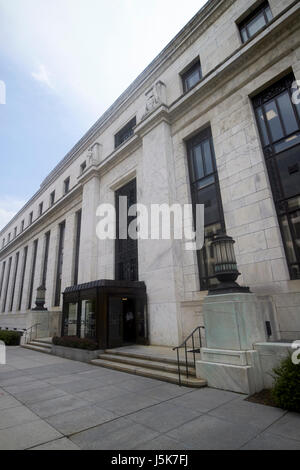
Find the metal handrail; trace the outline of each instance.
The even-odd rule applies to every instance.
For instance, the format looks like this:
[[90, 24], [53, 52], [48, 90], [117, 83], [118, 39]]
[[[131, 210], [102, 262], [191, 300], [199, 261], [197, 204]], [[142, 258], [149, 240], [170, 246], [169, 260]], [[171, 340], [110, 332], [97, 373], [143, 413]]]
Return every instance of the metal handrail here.
[[[37, 323], [33, 325], [25, 330], [25, 344], [28, 344], [26, 343], [31, 342], [32, 336], [32, 332], [35, 327], [36, 329], [36, 336], [37, 334], [37, 327], [42, 323]], [[30, 333], [29, 342], [28, 339], [28, 335], [29, 331]]]
[[[192, 333], [183, 341], [181, 345], [177, 346], [172, 349], [177, 352], [178, 375], [179, 381], [179, 386], [183, 385], [182, 384], [181, 376], [180, 359], [180, 349], [184, 348], [185, 352], [185, 364], [186, 376], [188, 380], [189, 374], [189, 370], [188, 353], [193, 353], [193, 359], [194, 369], [196, 366], [196, 353], [200, 353], [201, 348], [202, 346], [201, 329], [205, 329], [205, 327], [203, 326], [198, 326], [198, 327], [194, 329]], [[199, 341], [199, 348], [195, 348], [195, 337], [196, 333], [198, 333]], [[190, 339], [192, 339], [192, 350], [188, 351], [188, 346], [187, 344]]]

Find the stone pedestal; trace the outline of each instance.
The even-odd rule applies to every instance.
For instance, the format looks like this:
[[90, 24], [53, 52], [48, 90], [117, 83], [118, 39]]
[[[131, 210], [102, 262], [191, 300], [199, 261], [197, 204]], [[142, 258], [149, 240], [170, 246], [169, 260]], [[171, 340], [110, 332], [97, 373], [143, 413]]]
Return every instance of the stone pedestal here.
[[207, 347], [201, 349], [201, 360], [196, 363], [197, 377], [205, 378], [211, 387], [243, 393], [250, 394], [263, 390], [263, 379], [258, 352], [254, 348], [254, 343], [267, 341], [264, 321], [259, 302], [254, 294], [246, 293], [239, 294], [226, 294], [206, 297], [203, 308]]

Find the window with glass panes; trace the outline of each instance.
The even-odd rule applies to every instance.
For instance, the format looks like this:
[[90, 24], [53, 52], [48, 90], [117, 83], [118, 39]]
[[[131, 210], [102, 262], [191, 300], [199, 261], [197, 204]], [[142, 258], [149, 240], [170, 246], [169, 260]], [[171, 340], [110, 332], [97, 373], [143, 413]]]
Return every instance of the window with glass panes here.
[[203, 204], [205, 207], [204, 213], [205, 235], [205, 241], [204, 248], [198, 251], [198, 260], [201, 290], [206, 290], [219, 282], [214, 275], [214, 255], [211, 245], [214, 235], [226, 229], [225, 225], [217, 171], [211, 132], [210, 127], [201, 132], [187, 143], [189, 168], [192, 200], [195, 209], [196, 204]]
[[242, 42], [246, 42], [248, 40], [252, 37], [263, 28], [271, 21], [273, 17], [268, 2], [265, 2], [252, 12], [239, 24], [239, 28], [241, 36]]
[[193, 63], [182, 75], [183, 88], [184, 92], [188, 91], [192, 88], [201, 80], [202, 76], [202, 72], [199, 58], [198, 60]]
[[295, 80], [294, 75], [290, 74], [285, 77], [254, 98], [253, 102], [271, 186], [285, 249], [290, 275], [292, 279], [300, 278], [300, 104], [293, 103], [292, 96], [295, 90], [292, 86]]

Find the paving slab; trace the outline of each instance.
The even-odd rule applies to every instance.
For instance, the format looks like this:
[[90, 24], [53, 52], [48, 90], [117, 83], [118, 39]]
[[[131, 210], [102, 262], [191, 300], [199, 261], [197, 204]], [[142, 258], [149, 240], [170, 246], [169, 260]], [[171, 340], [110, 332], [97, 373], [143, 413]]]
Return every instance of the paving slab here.
[[133, 449], [134, 447], [157, 437], [159, 433], [139, 424], [133, 422], [125, 418], [121, 418], [115, 421], [107, 423], [89, 430], [80, 433], [70, 437], [71, 440], [77, 445], [83, 449], [94, 450], [126, 450]]
[[209, 412], [209, 415], [228, 420], [233, 423], [244, 423], [256, 426], [260, 429], [264, 429], [272, 424], [287, 413], [284, 410], [277, 408], [254, 403], [241, 399], [237, 399], [224, 404]]
[[31, 410], [38, 415], [43, 418], [45, 418], [79, 408], [83, 408], [89, 405], [87, 401], [80, 399], [68, 394], [64, 394], [66, 395], [60, 397], [36, 403], [33, 403], [28, 405]]
[[31, 423], [27, 423], [0, 430], [0, 450], [24, 450], [62, 437], [62, 435], [48, 424], [42, 420], [38, 420]]
[[268, 432], [274, 434], [287, 438], [294, 439], [300, 441], [300, 413], [295, 413], [289, 412], [280, 419], [268, 428]]
[[73, 443], [70, 439], [66, 438], [63, 438], [56, 440], [32, 448], [29, 450], [36, 450], [43, 451], [41, 450], [52, 451], [50, 450], [59, 451], [82, 450], [78, 447], [78, 446]]
[[149, 397], [145, 395], [140, 395], [138, 396], [134, 393], [125, 393], [121, 395], [110, 400], [105, 400], [101, 402], [101, 406], [106, 409], [117, 413], [125, 415], [135, 412], [153, 405], [157, 404], [159, 400]]
[[130, 415], [128, 418], [133, 421], [143, 425], [147, 426], [156, 431], [163, 433], [171, 430], [181, 425], [199, 417], [199, 413], [187, 408], [179, 407], [166, 402], [167, 403], [161, 403], [146, 409]]
[[91, 428], [109, 421], [111, 421], [117, 418], [117, 415], [110, 411], [108, 411], [99, 407], [91, 405], [87, 407], [78, 409], [74, 409], [71, 411], [50, 417], [45, 419], [48, 423], [63, 434], [68, 436], [75, 433]]
[[212, 416], [204, 415], [167, 433], [168, 436], [177, 440], [192, 449], [211, 450], [237, 450], [258, 435], [257, 428], [246, 424], [236, 424], [234, 425], [230, 422]]
[[175, 398], [172, 401], [173, 404], [198, 411], [202, 413], [210, 411], [218, 407], [223, 404], [239, 398], [243, 399], [246, 397], [232, 392], [230, 392], [207, 388], [202, 389], [193, 391], [186, 396], [185, 395]]
[[12, 408], [4, 409], [0, 410], [0, 430], [6, 428], [11, 427], [25, 423], [34, 421], [39, 420], [39, 417], [34, 413], [24, 406], [17, 406]]
[[32, 405], [38, 407], [39, 403], [43, 403], [52, 399], [68, 395], [65, 391], [48, 385], [48, 387], [37, 388], [30, 390], [18, 392], [14, 392], [14, 397], [18, 399], [21, 403], [25, 404], [31, 408]]
[[282, 450], [300, 450], [300, 441], [286, 438], [272, 434], [268, 432], [265, 432], [253, 439], [245, 445], [243, 446], [241, 450], [277, 450], [275, 451]]
[[182, 443], [165, 435], [160, 435], [160, 436], [145, 443], [143, 442], [144, 443], [138, 445], [133, 448], [135, 450], [174, 450], [178, 451], [183, 450], [188, 450], [188, 447], [186, 446]]
[[77, 397], [88, 401], [95, 404], [98, 403], [100, 404], [105, 401], [111, 399], [118, 397], [122, 397], [124, 395], [124, 391], [115, 385], [108, 385], [108, 386], [96, 388], [78, 393], [75, 393]]

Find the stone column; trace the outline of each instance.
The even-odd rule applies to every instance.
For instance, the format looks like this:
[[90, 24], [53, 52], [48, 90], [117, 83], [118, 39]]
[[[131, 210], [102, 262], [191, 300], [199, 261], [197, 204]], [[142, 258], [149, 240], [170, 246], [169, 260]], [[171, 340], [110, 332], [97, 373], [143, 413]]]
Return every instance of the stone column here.
[[[139, 257], [139, 279], [146, 282], [148, 298], [148, 316], [151, 344], [168, 345], [178, 345], [180, 335], [178, 317], [180, 309], [178, 299], [178, 288], [177, 284], [179, 273], [178, 241], [170, 240], [152, 240], [140, 240], [138, 245]], [[143, 138], [143, 158], [141, 176], [137, 181], [138, 193], [138, 202], [146, 205], [150, 215], [151, 211], [151, 204], [166, 204], [171, 205], [176, 202], [175, 172], [171, 133], [167, 117], [167, 111], [164, 105], [155, 110], [155, 105], [159, 105], [160, 99], [151, 106], [147, 103], [146, 116], [137, 130]], [[147, 113], [152, 113], [147, 119]]]
[[51, 229], [50, 238], [48, 263], [46, 282], [46, 300], [45, 305], [49, 310], [53, 307], [54, 303], [55, 290], [56, 284], [57, 258], [58, 254], [59, 232], [59, 225], [57, 224]]
[[97, 280], [98, 250], [98, 239], [96, 235], [96, 222], [97, 224], [96, 211], [100, 201], [100, 181], [98, 175], [93, 174], [89, 180], [84, 183], [83, 189], [82, 212], [81, 233], [78, 281], [79, 284], [92, 281]]

